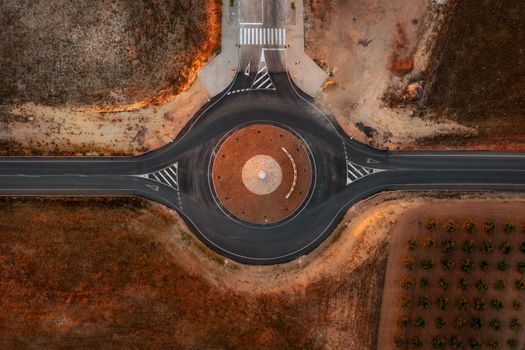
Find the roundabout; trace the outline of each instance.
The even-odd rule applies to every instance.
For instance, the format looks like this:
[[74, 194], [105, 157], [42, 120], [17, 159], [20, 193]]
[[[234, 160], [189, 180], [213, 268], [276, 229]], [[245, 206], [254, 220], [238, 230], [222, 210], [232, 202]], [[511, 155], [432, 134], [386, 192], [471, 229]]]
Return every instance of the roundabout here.
[[276, 90], [256, 91], [246, 90], [245, 74], [239, 74], [233, 84], [221, 95], [213, 99], [199, 112], [174, 141], [159, 150], [136, 157], [0, 157], [0, 195], [43, 195], [136, 196], [162, 204], [177, 212], [184, 220], [191, 231], [206, 245], [222, 256], [247, 264], [276, 264], [290, 261], [310, 252], [330, 236], [348, 209], [359, 201], [383, 191], [396, 190], [460, 189], [525, 190], [525, 154], [506, 152], [464, 152], [406, 151], [402, 152], [378, 150], [355, 141], [316, 106], [315, 101], [299, 91], [287, 74], [270, 74]]
[[226, 136], [224, 140], [220, 143], [212, 161], [213, 165], [211, 173], [214, 193], [220, 205], [235, 218], [248, 223], [262, 225], [274, 223], [284, 220], [294, 214], [305, 201], [310, 190], [312, 179], [312, 166], [307, 148], [300, 138], [284, 128], [268, 124], [254, 124], [234, 131]]

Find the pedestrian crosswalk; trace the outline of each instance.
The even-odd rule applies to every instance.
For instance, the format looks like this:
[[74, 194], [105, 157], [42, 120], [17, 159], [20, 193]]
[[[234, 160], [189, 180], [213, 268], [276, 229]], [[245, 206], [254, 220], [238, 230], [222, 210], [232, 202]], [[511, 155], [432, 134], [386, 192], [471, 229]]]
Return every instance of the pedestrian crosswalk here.
[[147, 174], [142, 177], [155, 181], [170, 187], [178, 191], [179, 191], [178, 167], [178, 162], [177, 162], [159, 171]]
[[270, 28], [248, 27], [241, 27], [239, 34], [239, 41], [240, 45], [248, 45], [271, 46], [286, 46], [286, 30], [283, 28]]

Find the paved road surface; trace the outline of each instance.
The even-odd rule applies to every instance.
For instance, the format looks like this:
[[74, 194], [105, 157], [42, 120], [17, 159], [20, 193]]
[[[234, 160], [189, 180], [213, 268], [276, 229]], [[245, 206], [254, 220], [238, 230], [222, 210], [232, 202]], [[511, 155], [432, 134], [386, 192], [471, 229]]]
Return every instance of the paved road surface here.
[[[380, 151], [354, 141], [344, 134], [333, 120], [322, 114], [308, 97], [295, 89], [287, 74], [269, 74], [276, 90], [249, 90], [255, 76], [255, 71], [248, 76], [240, 73], [231, 87], [205, 106], [174, 142], [157, 151], [137, 157], [94, 158], [26, 157], [0, 157], [0, 195], [129, 195], [142, 197], [165, 205], [179, 212], [197, 236], [206, 244], [220, 254], [244, 263], [257, 264], [269, 264], [285, 262], [307, 253], [320, 244], [333, 230], [349, 207], [359, 201], [381, 191], [399, 189], [490, 189], [523, 190], [525, 186], [525, 153], [463, 152], [390, 152]], [[310, 149], [315, 167], [313, 186], [307, 200], [295, 215], [282, 222], [264, 226], [259, 226], [241, 222], [227, 215], [216, 201], [210, 185], [210, 162], [214, 148], [225, 134], [251, 123], [268, 123], [292, 130], [302, 137]]]

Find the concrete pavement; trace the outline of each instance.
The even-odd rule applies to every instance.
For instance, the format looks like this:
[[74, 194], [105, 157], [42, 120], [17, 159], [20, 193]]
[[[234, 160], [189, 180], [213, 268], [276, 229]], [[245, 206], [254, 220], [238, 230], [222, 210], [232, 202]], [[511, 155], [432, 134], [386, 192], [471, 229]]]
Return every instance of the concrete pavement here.
[[210, 97], [216, 96], [230, 85], [237, 73], [239, 60], [239, 53], [237, 39], [239, 29], [235, 6], [229, 6], [228, 1], [224, 1], [222, 10], [221, 35], [221, 52], [201, 69], [198, 73], [198, 77], [206, 88]]
[[310, 96], [315, 97], [322, 89], [324, 83], [328, 77], [328, 74], [313, 61], [304, 51], [305, 42], [304, 33], [304, 9], [302, 0], [298, 0], [294, 2], [295, 4], [295, 24], [291, 24], [287, 25], [288, 38], [289, 42], [287, 49], [287, 68], [294, 82], [299, 88]]
[[310, 96], [314, 96], [321, 91], [322, 87], [328, 76], [304, 51], [304, 22], [303, 1], [281, 0], [237, 0], [232, 3], [226, 1], [223, 6], [221, 53], [200, 70], [198, 76], [205, 86], [210, 96], [215, 96], [226, 89], [233, 80], [236, 72], [246, 71], [251, 74], [256, 73], [260, 64], [260, 57], [265, 51], [274, 50], [283, 50], [282, 62], [268, 66], [271, 73], [281, 73], [289, 71], [291, 77], [298, 88]]

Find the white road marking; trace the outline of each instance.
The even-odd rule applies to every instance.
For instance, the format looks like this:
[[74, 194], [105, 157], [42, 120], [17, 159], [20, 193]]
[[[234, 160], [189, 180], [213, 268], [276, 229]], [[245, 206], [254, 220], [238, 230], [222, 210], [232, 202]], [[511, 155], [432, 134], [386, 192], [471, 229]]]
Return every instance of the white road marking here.
[[136, 175], [150, 180], [155, 181], [162, 184], [172, 188], [178, 192], [180, 191], [179, 187], [178, 166], [178, 162], [177, 162], [165, 168], [155, 172], [142, 175]]
[[239, 45], [277, 46], [286, 46], [286, 30], [283, 28], [269, 28], [247, 27], [241, 27], [239, 31]]
[[361, 172], [352, 162], [348, 161], [347, 160], [347, 164], [356, 172], [361, 176], [365, 176], [361, 173], [362, 169], [361, 168]]
[[[348, 158], [348, 154], [346, 148], [346, 144], [343, 142], [344, 153], [346, 162], [346, 185], [348, 185], [355, 181], [367, 176], [378, 172], [385, 171], [385, 169], [381, 169], [373, 168], [362, 166], [352, 162]], [[369, 163], [370, 158], [368, 158], [366, 163]], [[374, 162], [379, 163], [378, 160]]]
[[292, 183], [291, 187], [289, 191], [285, 197], [285, 199], [288, 199], [290, 197], [294, 190], [296, 186], [297, 180], [297, 168], [294, 160], [290, 153], [283, 147], [281, 147], [282, 151], [287, 155], [291, 163], [292, 163], [293, 171], [294, 174]]
[[166, 169], [164, 170], [163, 171], [167, 178], [169, 178], [175, 187], [179, 187], [178, 186], [177, 180], [173, 178], [171, 174]]
[[148, 184], [145, 184], [145, 186], [157, 192], [158, 192], [159, 188], [159, 186], [152, 185]]
[[264, 53], [266, 49], [262, 49], [260, 59], [258, 70], [250, 89], [253, 90], [263, 89], [266, 90], [276, 90], [275, 86], [272, 81], [270, 76], [266, 62]]

